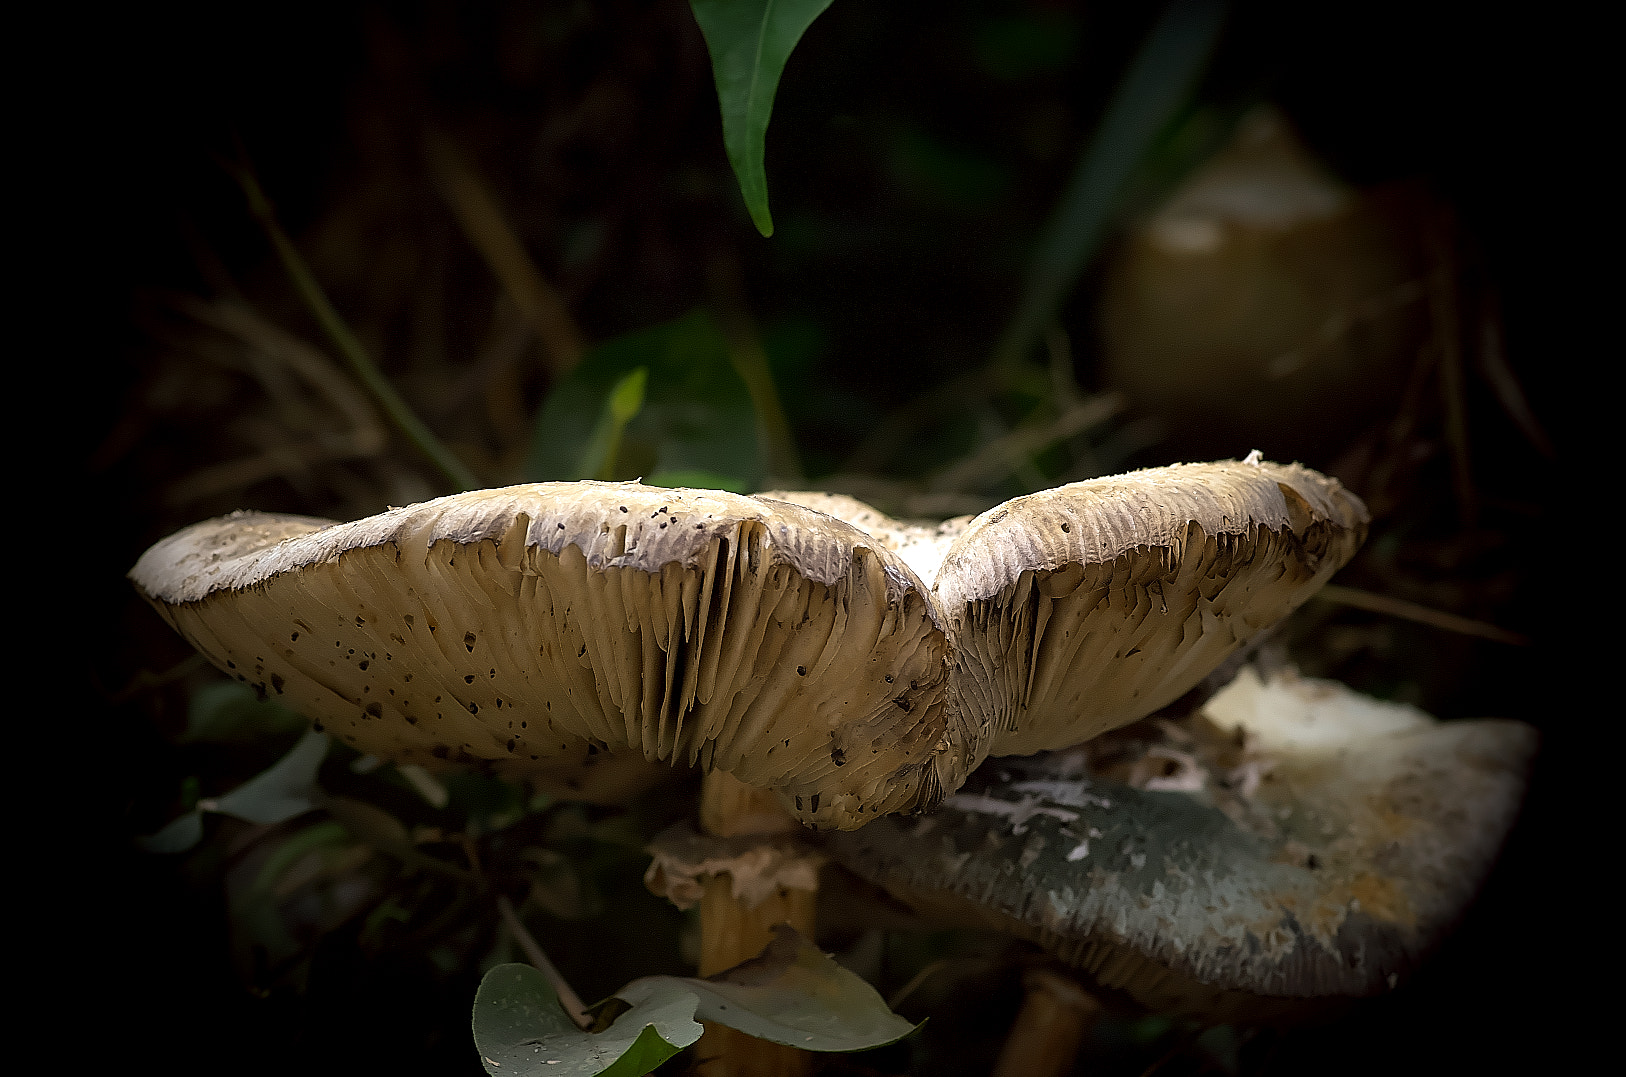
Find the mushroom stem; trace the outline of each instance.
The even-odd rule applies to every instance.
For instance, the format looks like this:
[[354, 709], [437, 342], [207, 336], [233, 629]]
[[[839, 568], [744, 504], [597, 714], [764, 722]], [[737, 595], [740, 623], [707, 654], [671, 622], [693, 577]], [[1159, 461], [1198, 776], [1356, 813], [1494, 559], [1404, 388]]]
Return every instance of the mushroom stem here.
[[[700, 905], [701, 943], [699, 975], [708, 977], [756, 956], [773, 940], [773, 925], [785, 922], [810, 939], [814, 933], [816, 891], [780, 887], [753, 908], [734, 896], [731, 878], [719, 875], [706, 878]], [[696, 1049], [695, 1072], [712, 1077], [802, 1077], [812, 1072], [812, 1057], [800, 1050], [752, 1037], [726, 1026], [709, 1023]], [[726, 773], [715, 771], [704, 776], [700, 815], [702, 830], [715, 837], [780, 834], [798, 829], [796, 821], [787, 815], [770, 793], [748, 787]]]
[[1060, 1077], [1073, 1071], [1078, 1048], [1101, 1014], [1101, 1004], [1073, 979], [1048, 968], [1032, 968], [1025, 972], [1023, 978], [1025, 993], [1022, 1006], [1007, 1038], [993, 1072], [993, 1077]]

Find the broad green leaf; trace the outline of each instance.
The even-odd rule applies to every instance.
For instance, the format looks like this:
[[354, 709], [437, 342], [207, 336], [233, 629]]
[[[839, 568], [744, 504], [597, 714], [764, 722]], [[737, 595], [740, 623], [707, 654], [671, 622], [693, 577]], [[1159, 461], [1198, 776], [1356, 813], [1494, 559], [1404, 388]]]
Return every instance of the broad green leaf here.
[[1192, 93], [1218, 39], [1226, 11], [1224, 0], [1172, 0], [1119, 82], [1099, 125], [1079, 160], [1063, 196], [1038, 239], [1020, 303], [998, 346], [996, 361], [1008, 363], [1021, 359], [1054, 319], [1059, 306], [1102, 243], [1122, 197], [1128, 179]]
[[147, 851], [157, 853], [179, 853], [191, 848], [202, 838], [202, 812], [213, 812], [230, 815], [253, 823], [273, 825], [314, 809], [317, 790], [314, 780], [328, 749], [328, 737], [312, 731], [304, 734], [291, 751], [265, 771], [220, 798], [200, 801], [196, 809], [174, 820], [155, 834], [136, 838], [137, 844]]
[[711, 56], [722, 119], [725, 147], [750, 214], [760, 233], [765, 237], [773, 234], [764, 163], [765, 137], [779, 80], [790, 54], [808, 27], [829, 5], [832, 0], [690, 0]]
[[744, 494], [751, 489], [750, 485], [737, 478], [699, 469], [658, 471], [644, 478], [645, 484], [660, 487], [724, 490]]
[[559, 1005], [556, 993], [541, 972], [524, 964], [504, 964], [491, 969], [482, 980], [474, 1002], [472, 1025], [475, 1044], [487, 1073], [499, 1077], [591, 1077], [605, 1073], [614, 1077], [641, 1077], [699, 1038], [703, 1028], [694, 1019], [697, 997], [676, 978], [656, 977], [658, 981], [604, 1031], [594, 1034], [577, 1029]]
[[351, 837], [342, 825], [332, 820], [325, 820], [307, 827], [281, 842], [263, 864], [251, 891], [254, 898], [262, 900], [270, 893], [284, 874], [308, 854], [326, 848], [347, 845]]
[[[716, 480], [705, 485], [741, 490], [758, 488], [765, 473], [756, 417], [747, 386], [734, 369], [726, 341], [711, 315], [698, 309], [680, 319], [623, 336], [600, 345], [555, 386], [541, 408], [526, 471], [532, 481], [587, 479], [606, 476], [627, 479], [679, 473], [706, 473]], [[612, 419], [619, 414], [628, 415], [616, 445], [612, 473], [603, 471], [599, 456], [589, 463], [601, 416]], [[647, 370], [641, 407], [633, 409], [635, 383], [627, 380], [640, 368]]]
[[627, 423], [643, 408], [649, 368], [640, 366], [621, 377], [610, 390], [600, 415], [576, 468], [577, 474], [607, 481], [614, 478], [616, 460]]
[[193, 810], [177, 818], [154, 834], [135, 838], [139, 847], [148, 852], [162, 854], [180, 853], [189, 850], [201, 840], [203, 832], [201, 811]]
[[[775, 938], [759, 956], [706, 980], [683, 979], [699, 1000], [696, 1018], [724, 1024], [756, 1037], [812, 1051], [845, 1052], [865, 1050], [889, 1044], [909, 1034], [916, 1026], [891, 1011], [870, 984], [841, 966], [785, 924], [775, 926]], [[636, 981], [616, 996], [635, 1004], [660, 976]]]
[[602, 1033], [585, 1033], [573, 1026], [544, 975], [527, 965], [507, 964], [494, 967], [483, 979], [475, 1001], [473, 1023], [475, 1042], [487, 1071], [495, 1077], [530, 1077], [537, 1074], [642, 1075], [700, 1037], [700, 1020], [724, 1024], [756, 1037], [812, 1051], [849, 1052], [884, 1046], [910, 1033], [916, 1027], [890, 1011], [873, 988], [782, 923], [775, 928], [775, 938], [760, 955], [710, 979], [652, 975], [632, 982], [614, 996], [630, 1006]]
[[323, 734], [312, 731], [304, 734], [292, 750], [271, 767], [220, 798], [199, 803], [201, 809], [229, 815], [262, 825], [274, 825], [315, 808], [316, 775], [327, 753], [329, 739]]
[[309, 724], [303, 717], [271, 700], [262, 699], [247, 685], [234, 681], [219, 681], [196, 690], [189, 702], [187, 728], [181, 739], [183, 743], [199, 742], [224, 743], [266, 733], [293, 733]]

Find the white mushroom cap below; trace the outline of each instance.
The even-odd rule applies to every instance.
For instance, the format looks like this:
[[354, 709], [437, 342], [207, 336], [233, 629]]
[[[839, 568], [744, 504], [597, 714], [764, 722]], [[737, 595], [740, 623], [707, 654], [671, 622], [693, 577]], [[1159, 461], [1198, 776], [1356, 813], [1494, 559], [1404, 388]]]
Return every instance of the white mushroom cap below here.
[[1018, 498], [980, 515], [955, 539], [935, 578], [934, 594], [954, 647], [955, 674], [948, 683], [954, 707], [988, 726], [972, 738], [996, 757], [1064, 748], [1143, 717], [1178, 698], [1240, 646], [1293, 611], [1345, 564], [1363, 541], [1369, 517], [1363, 503], [1336, 481], [1301, 466], [1250, 461], [1176, 465], [1086, 481]]
[[1369, 699], [1337, 683], [1280, 675], [1263, 680], [1250, 667], [1169, 738], [1146, 747], [1146, 756], [1186, 757], [1190, 772], [1161, 789], [1134, 766], [1130, 785], [1096, 760], [1100, 747], [987, 763], [933, 817], [883, 821], [824, 845], [837, 862], [938, 921], [1000, 930], [1032, 941], [1156, 1011], [1219, 1021], [1284, 1019], [1336, 1000], [1385, 994], [1418, 965], [1454, 926], [1488, 874], [1520, 807], [1538, 739], [1531, 727], [1505, 719], [1438, 722], [1414, 708]]
[[796, 819], [817, 827], [854, 827], [880, 814], [931, 806], [960, 783], [975, 748], [946, 709], [947, 643], [924, 586], [903, 562], [861, 531], [804, 508], [718, 492], [584, 482], [535, 484], [455, 495], [347, 524], [246, 512], [195, 525], [153, 546], [132, 569], [131, 578], [165, 618], [216, 665], [301, 711], [358, 749], [401, 762], [475, 764], [513, 775], [571, 767], [596, 751], [637, 751], [646, 759], [726, 770], [747, 784], [774, 790]]

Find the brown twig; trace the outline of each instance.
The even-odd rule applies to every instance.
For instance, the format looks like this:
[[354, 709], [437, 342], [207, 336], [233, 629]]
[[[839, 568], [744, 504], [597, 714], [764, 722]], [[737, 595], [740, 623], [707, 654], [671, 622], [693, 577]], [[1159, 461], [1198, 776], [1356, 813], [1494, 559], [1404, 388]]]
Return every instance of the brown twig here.
[[923, 985], [929, 978], [948, 965], [952, 959], [944, 957], [933, 960], [920, 970], [887, 1000], [887, 1008], [896, 1011], [899, 1005]]
[[1480, 346], [1477, 350], [1478, 369], [1492, 389], [1504, 411], [1534, 448], [1549, 460], [1557, 459], [1557, 453], [1550, 438], [1536, 416], [1521, 385], [1507, 361], [1503, 346], [1501, 321], [1494, 302], [1487, 301], [1486, 310], [1481, 322]]
[[1461, 340], [1459, 284], [1451, 222], [1443, 209], [1439, 218], [1429, 230], [1430, 247], [1435, 263], [1429, 286], [1430, 313], [1433, 326], [1432, 337], [1438, 361], [1447, 440], [1451, 455], [1453, 488], [1462, 525], [1471, 528], [1477, 522], [1477, 506], [1470, 461]]
[[1121, 411], [1125, 405], [1123, 397], [1115, 392], [1083, 399], [1066, 408], [1051, 420], [1024, 425], [983, 445], [972, 454], [938, 473], [929, 484], [933, 492], [958, 492], [973, 488], [1016, 470], [1033, 454], [1056, 442], [1065, 440], [1108, 420]]
[[398, 394], [329, 299], [295, 245], [276, 218], [269, 201], [251, 169], [245, 164], [225, 165], [242, 188], [252, 215], [259, 221], [297, 291], [345, 361], [399, 431], [427, 457], [458, 489], [471, 489], [480, 485], [473, 472], [435, 436]]
[[1451, 632], [1478, 637], [1514, 646], [1527, 646], [1532, 642], [1529, 637], [1485, 622], [1434, 609], [1409, 601], [1345, 586], [1327, 584], [1317, 591], [1314, 597], [1327, 601], [1415, 622]]
[[512, 933], [528, 961], [548, 979], [566, 1013], [580, 1030], [588, 1031], [592, 1024], [592, 1017], [576, 993], [518, 917], [513, 905], [506, 895], [499, 895], [496, 901], [499, 913], [507, 929]]
[[1308, 342], [1274, 358], [1266, 366], [1267, 375], [1274, 379], [1285, 378], [1296, 372], [1359, 325], [1372, 321], [1425, 297], [1427, 290], [1426, 281], [1414, 279], [1406, 281], [1387, 291], [1368, 297], [1334, 313], [1321, 324]]
[[562, 297], [545, 277], [508, 224], [488, 186], [449, 138], [431, 130], [425, 137], [426, 152], [438, 186], [470, 243], [481, 253], [494, 275], [537, 335], [549, 360], [550, 375], [556, 380], [578, 365], [586, 350], [584, 338]]

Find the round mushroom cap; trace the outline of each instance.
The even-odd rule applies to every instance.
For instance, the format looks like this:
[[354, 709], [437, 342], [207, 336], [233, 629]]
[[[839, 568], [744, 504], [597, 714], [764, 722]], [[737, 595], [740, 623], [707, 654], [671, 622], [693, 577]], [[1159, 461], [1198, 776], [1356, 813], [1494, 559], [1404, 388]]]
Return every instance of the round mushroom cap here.
[[859, 833], [834, 836], [825, 848], [842, 865], [939, 921], [993, 928], [1033, 941], [1154, 1010], [1218, 1021], [1267, 1021], [1390, 990], [1436, 946], [1482, 884], [1518, 811], [1538, 739], [1530, 726], [1503, 720], [1438, 722], [1413, 708], [1368, 699], [1339, 684], [1281, 674], [1263, 681], [1250, 666], [1196, 715], [1180, 723], [1147, 722], [1074, 751], [988, 762], [936, 815], [913, 821], [883, 819]]
[[221, 669], [284, 701], [359, 749], [405, 763], [455, 762], [515, 775], [567, 770], [598, 752], [634, 751], [648, 760], [723, 769], [749, 785], [772, 789], [800, 822], [819, 827], [853, 827], [884, 813], [930, 807], [959, 785], [976, 750], [946, 706], [947, 642], [925, 587], [903, 561], [860, 530], [803, 507], [717, 492], [582, 482], [535, 484], [455, 495], [348, 523], [243, 512], [187, 528], [146, 551], [130, 577], [165, 618]]
[[935, 576], [934, 594], [954, 647], [955, 672], [948, 686], [956, 709], [988, 724], [976, 737], [995, 757], [1065, 748], [1148, 715], [1178, 698], [1237, 649], [1298, 607], [1350, 559], [1365, 537], [1369, 516], [1363, 503], [1334, 480], [1302, 466], [1258, 462], [1256, 453], [1244, 461], [1175, 465], [1081, 482], [1011, 500], [977, 517], [955, 539]]

